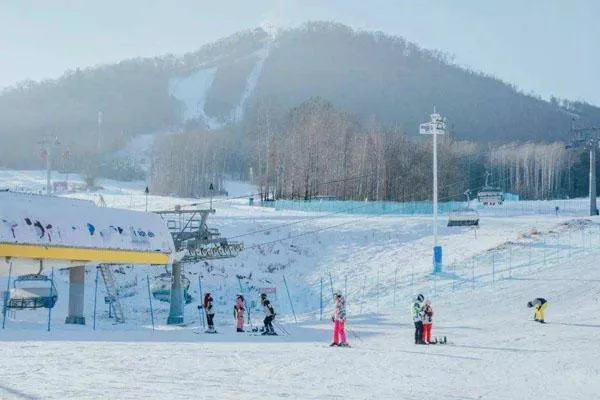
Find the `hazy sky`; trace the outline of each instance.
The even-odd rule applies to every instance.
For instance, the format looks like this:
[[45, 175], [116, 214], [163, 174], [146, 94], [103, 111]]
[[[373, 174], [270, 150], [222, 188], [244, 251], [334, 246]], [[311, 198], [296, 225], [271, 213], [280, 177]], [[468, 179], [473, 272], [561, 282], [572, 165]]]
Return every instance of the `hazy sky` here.
[[547, 98], [551, 95], [600, 104], [600, 21], [600, 0], [93, 0], [0, 0], [0, 87], [8, 86], [25, 79], [57, 78], [67, 69], [117, 61], [127, 58], [193, 51], [202, 45], [243, 29], [257, 26], [262, 22], [268, 21], [283, 26], [296, 26], [307, 20], [334, 20], [354, 27], [400, 35], [424, 47], [443, 50], [455, 55], [457, 63], [492, 74], [506, 81], [516, 84], [526, 92], [533, 91]]

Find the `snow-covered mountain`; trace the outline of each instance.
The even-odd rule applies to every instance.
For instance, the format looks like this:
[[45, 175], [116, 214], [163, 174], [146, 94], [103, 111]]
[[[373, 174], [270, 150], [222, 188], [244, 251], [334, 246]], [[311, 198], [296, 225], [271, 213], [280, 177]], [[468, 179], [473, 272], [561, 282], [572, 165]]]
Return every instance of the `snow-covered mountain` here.
[[336, 107], [376, 126], [401, 127], [409, 134], [417, 134], [416, 127], [430, 114], [433, 103], [451, 122], [451, 129], [456, 137], [481, 141], [536, 140], [545, 141], [568, 137], [573, 114], [582, 125], [600, 122], [600, 112], [597, 107], [577, 102], [543, 101], [497, 79], [453, 65], [443, 53], [424, 49], [401, 38], [378, 32], [357, 31], [336, 23], [312, 22], [297, 28], [277, 30], [258, 28], [236, 34], [179, 57], [171, 55], [149, 59], [132, 59], [117, 64], [70, 72], [55, 81], [31, 84], [0, 93], [0, 135], [11, 145], [0, 150], [0, 164], [32, 166], [31, 148], [51, 125], [73, 153], [96, 150], [98, 145], [98, 111], [102, 111], [101, 143], [108, 149], [120, 148], [136, 136], [153, 132], [170, 132], [182, 129], [213, 129], [229, 127], [233, 130], [251, 129], [259, 117], [275, 120], [310, 98], [321, 97]]

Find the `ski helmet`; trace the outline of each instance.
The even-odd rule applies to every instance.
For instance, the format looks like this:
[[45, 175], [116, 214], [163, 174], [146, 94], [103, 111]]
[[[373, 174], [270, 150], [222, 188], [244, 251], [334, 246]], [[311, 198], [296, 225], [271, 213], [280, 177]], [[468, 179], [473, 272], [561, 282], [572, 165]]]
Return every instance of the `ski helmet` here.
[[422, 294], [418, 294], [417, 299], [417, 300], [421, 302], [424, 301], [424, 296]]
[[527, 304], [528, 309], [529, 308], [533, 307], [533, 305], [531, 301], [530, 300]]
[[261, 293], [260, 296], [261, 299], [263, 299], [267, 298], [267, 295], [265, 293]]

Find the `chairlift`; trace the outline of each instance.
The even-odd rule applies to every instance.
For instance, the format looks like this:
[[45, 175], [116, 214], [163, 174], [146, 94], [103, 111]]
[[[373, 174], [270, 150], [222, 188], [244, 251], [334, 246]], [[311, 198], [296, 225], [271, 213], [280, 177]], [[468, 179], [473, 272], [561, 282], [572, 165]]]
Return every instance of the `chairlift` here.
[[9, 292], [9, 299], [7, 304], [7, 308], [16, 309], [26, 309], [49, 308], [53, 308], [57, 300], [57, 290], [53, 280], [42, 274], [29, 274], [20, 276], [13, 281], [13, 287]]
[[[169, 272], [165, 272], [155, 277], [153, 282], [151, 286], [151, 292], [154, 298], [160, 301], [170, 302], [171, 296], [172, 274]], [[184, 299], [186, 304], [188, 304], [192, 301], [192, 297], [189, 293], [190, 281], [185, 275], [181, 275], [181, 285], [184, 292]]]
[[460, 208], [452, 211], [449, 217], [447, 225], [448, 227], [463, 226], [479, 226], [479, 215], [477, 211], [472, 209], [469, 207], [470, 201], [470, 191], [468, 190], [464, 192], [464, 193], [467, 198], [467, 206], [464, 208]]
[[488, 185], [488, 179], [491, 174], [490, 174], [489, 170], [486, 174], [485, 186], [478, 192], [477, 197], [478, 201], [484, 205], [501, 205], [504, 200], [504, 194], [501, 188]]

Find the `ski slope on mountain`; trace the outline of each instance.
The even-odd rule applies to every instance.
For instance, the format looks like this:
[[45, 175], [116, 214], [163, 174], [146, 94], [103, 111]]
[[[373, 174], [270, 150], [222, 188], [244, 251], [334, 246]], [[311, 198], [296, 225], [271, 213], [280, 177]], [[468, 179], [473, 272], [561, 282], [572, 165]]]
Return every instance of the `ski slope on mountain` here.
[[[214, 199], [216, 214], [208, 219], [209, 228], [218, 228], [224, 237], [244, 242], [246, 249], [238, 258], [186, 266], [194, 300], [185, 309], [186, 327], [165, 326], [168, 304], [153, 302], [156, 330], [152, 332], [145, 281], [163, 271], [153, 267], [124, 267], [116, 277], [134, 293], [122, 299], [128, 323], [115, 326], [99, 306], [96, 331], [91, 330], [95, 268], [89, 267], [86, 276], [86, 326], [64, 326], [68, 275], [55, 270], [60, 299], [52, 312], [52, 332], [46, 332], [47, 311], [19, 311], [7, 320], [7, 329], [0, 332], [4, 350], [0, 356], [0, 398], [31, 399], [110, 398], [131, 399], [280, 399], [584, 399], [595, 398], [600, 388], [598, 376], [600, 277], [596, 262], [600, 240], [597, 217], [580, 218], [551, 215], [483, 216], [480, 230], [440, 227], [440, 241], [444, 248], [444, 275], [431, 276], [431, 218], [426, 216], [371, 216], [334, 213], [306, 213], [248, 206], [247, 199]], [[232, 299], [241, 290], [250, 301], [265, 286], [277, 288], [274, 300], [279, 320], [291, 334], [265, 338], [233, 333]], [[410, 301], [419, 291], [432, 300], [435, 313], [433, 335], [448, 336], [449, 345], [415, 346], [409, 310]], [[331, 289], [347, 293], [351, 349], [330, 348]], [[100, 192], [109, 206], [144, 210], [143, 183], [120, 189], [115, 182]], [[198, 312], [197, 276], [216, 299], [218, 335], [203, 334]], [[526, 302], [540, 295], [550, 300], [546, 326], [534, 323]], [[200, 208], [208, 208], [208, 201], [149, 196], [148, 209], [170, 209], [176, 204], [200, 203]], [[283, 283], [285, 274], [298, 323], [294, 319]], [[260, 325], [262, 311], [256, 306], [252, 310], [252, 326]], [[77, 193], [68, 196], [96, 200], [100, 193]], [[320, 321], [321, 278], [324, 283], [324, 316]], [[251, 194], [249, 187], [240, 185], [234, 190], [244, 196]]]

